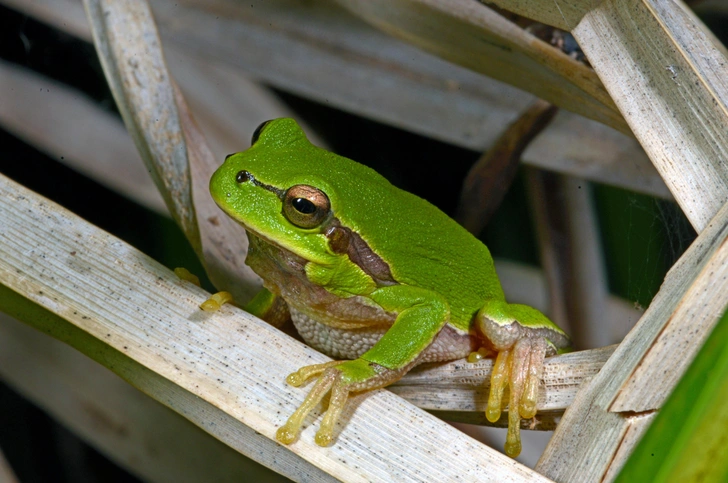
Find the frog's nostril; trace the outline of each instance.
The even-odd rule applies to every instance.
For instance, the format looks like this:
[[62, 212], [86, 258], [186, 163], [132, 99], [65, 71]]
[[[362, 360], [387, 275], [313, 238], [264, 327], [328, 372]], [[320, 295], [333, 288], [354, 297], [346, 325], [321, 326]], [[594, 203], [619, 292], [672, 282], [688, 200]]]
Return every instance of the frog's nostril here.
[[252, 174], [245, 170], [242, 170], [237, 173], [236, 178], [236, 182], [240, 184], [253, 180], [253, 178]]

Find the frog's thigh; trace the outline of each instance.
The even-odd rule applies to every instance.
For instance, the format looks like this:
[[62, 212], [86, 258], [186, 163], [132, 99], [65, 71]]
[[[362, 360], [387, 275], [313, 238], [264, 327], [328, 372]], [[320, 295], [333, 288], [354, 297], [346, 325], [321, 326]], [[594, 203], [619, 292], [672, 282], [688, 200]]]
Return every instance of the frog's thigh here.
[[551, 321], [539, 311], [529, 306], [518, 304], [510, 304], [503, 300], [488, 300], [479, 311], [475, 319], [476, 327], [479, 333], [487, 339], [495, 350], [500, 352], [512, 348], [517, 341], [524, 338], [545, 338], [550, 344], [549, 356], [553, 354], [558, 349], [568, 346], [570, 342], [567, 336]]
[[448, 324], [442, 328], [434, 340], [418, 360], [418, 363], [449, 361], [466, 357], [478, 348], [479, 341], [468, 332], [461, 331]]
[[401, 369], [414, 362], [430, 345], [449, 319], [449, 304], [442, 296], [429, 290], [403, 285], [395, 285], [378, 289], [370, 295], [371, 299], [384, 309], [398, 314], [394, 323], [372, 348], [360, 357], [365, 360], [374, 363], [392, 370]]

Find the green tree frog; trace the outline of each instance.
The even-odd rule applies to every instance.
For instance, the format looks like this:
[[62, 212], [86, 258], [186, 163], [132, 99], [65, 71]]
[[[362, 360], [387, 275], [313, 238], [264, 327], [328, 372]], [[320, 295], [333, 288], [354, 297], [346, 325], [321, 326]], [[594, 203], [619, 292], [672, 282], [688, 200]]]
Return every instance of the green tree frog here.
[[499, 420], [504, 389], [510, 387], [506, 453], [515, 457], [520, 451], [520, 421], [534, 417], [544, 358], [570, 346], [569, 337], [543, 314], [528, 306], [507, 303], [487, 247], [431, 203], [394, 186], [370, 168], [312, 145], [294, 119], [283, 118], [265, 122], [255, 131], [250, 149], [229, 156], [211, 178], [210, 189], [215, 202], [246, 229], [250, 242], [246, 262], [264, 281], [264, 288], [245, 309], [276, 325], [290, 318], [303, 339], [313, 347], [339, 360], [303, 367], [286, 378], [295, 387], [314, 377], [319, 378], [301, 405], [277, 432], [277, 440], [288, 445], [297, 438], [305, 418], [329, 392], [331, 399], [314, 441], [323, 447], [331, 443], [335, 425], [350, 393], [388, 386], [420, 363], [460, 359], [482, 346], [497, 353], [486, 415], [491, 422]]

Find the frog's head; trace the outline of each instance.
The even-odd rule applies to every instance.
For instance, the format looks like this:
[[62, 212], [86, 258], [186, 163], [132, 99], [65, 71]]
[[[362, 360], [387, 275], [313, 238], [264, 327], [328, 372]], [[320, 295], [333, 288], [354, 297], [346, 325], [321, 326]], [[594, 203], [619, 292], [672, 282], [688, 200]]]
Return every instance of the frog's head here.
[[366, 186], [382, 185], [391, 187], [387, 181], [371, 169], [312, 145], [294, 119], [283, 118], [265, 122], [253, 133], [252, 146], [245, 151], [227, 156], [225, 162], [214, 174], [210, 183], [211, 196], [219, 206], [248, 230], [270, 242], [287, 249], [308, 260], [326, 264], [335, 254], [323, 231], [339, 220], [338, 215], [363, 208], [357, 199], [367, 195]]

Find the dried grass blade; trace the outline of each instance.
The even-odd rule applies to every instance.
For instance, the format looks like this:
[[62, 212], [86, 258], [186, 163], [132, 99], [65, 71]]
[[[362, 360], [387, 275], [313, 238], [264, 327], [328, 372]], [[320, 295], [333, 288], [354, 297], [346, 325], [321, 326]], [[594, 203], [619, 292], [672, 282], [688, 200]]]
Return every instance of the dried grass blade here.
[[606, 124], [623, 132], [629, 131], [616, 107], [593, 70], [537, 38], [484, 5], [454, 0], [337, 0], [345, 7], [384, 31], [409, 42], [444, 59], [520, 88], [560, 107]]
[[[120, 377], [72, 347], [4, 314], [0, 314], [0, 375], [3, 381], [73, 433], [145, 482], [158, 483], [173, 481], [177, 483], [195, 483], [212, 480], [217, 483], [233, 483], [258, 478], [270, 483], [283, 483], [289, 481], [285, 477], [259, 467], [251, 460], [204, 431], [166, 406], [141, 392]], [[7, 482], [3, 478], [0, 471], [0, 481]]]
[[86, 5], [96, 45], [110, 85], [127, 127], [173, 215], [202, 261], [214, 285], [219, 289], [230, 291], [238, 302], [245, 302], [260, 288], [259, 278], [243, 263], [247, 252], [247, 239], [242, 228], [228, 217], [222, 216], [209, 195], [208, 184], [211, 174], [219, 163], [193, 119], [184, 99], [169, 75], [151, 12], [145, 1], [116, 2], [104, 0], [87, 0]]
[[183, 230], [196, 252], [202, 254], [200, 235], [192, 201], [191, 183], [185, 142], [177, 111], [174, 94], [161, 49], [161, 45], [148, 4], [143, 1], [118, 2], [107, 0], [85, 0], [85, 5], [95, 44], [111, 90], [128, 130], [160, 191], [171, 214]]
[[624, 439], [628, 432], [636, 439], [645, 426], [634, 429], [633, 419], [640, 415], [650, 414], [660, 407], [728, 305], [728, 203], [723, 208], [669, 272], [660, 290], [648, 309], [595, 378], [581, 389], [573, 404], [562, 420], [536, 469], [559, 481], [589, 482], [600, 481], [620, 468], [629, 452], [623, 449], [625, 444], [632, 446], [634, 439]]
[[675, 1], [666, 2], [647, 0], [608, 0], [586, 15], [573, 32], [645, 150], [695, 229], [700, 232], [728, 199], [728, 76], [728, 61], [703, 32], [704, 28]]

